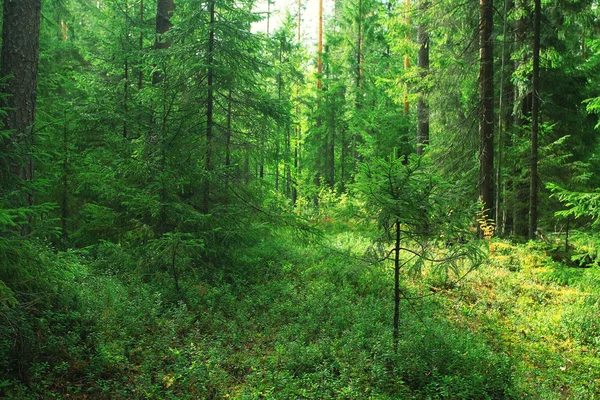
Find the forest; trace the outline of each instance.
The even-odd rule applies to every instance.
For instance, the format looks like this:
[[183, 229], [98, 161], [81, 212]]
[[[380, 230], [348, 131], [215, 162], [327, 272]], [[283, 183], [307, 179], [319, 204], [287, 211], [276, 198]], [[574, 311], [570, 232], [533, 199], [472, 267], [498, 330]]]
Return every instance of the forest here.
[[600, 399], [600, 141], [600, 4], [595, 0], [57, 0], [0, 0], [3, 10], [0, 67], [0, 399]]

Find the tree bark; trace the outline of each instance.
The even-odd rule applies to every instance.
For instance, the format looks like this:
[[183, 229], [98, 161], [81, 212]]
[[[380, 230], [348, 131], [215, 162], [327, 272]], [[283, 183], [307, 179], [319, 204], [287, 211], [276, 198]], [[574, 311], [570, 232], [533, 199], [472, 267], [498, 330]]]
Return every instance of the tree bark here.
[[395, 247], [394, 270], [394, 300], [393, 323], [393, 345], [394, 353], [397, 353], [399, 340], [399, 317], [400, 295], [400, 261], [401, 225], [399, 220], [395, 220]]
[[[411, 2], [410, 0], [406, 0], [406, 23], [407, 29], [406, 38], [407, 44], [410, 40], [410, 36], [408, 28], [409, 28], [411, 23], [409, 15], [410, 11]], [[404, 115], [408, 115], [409, 111], [408, 90], [408, 86], [406, 83], [405, 87], [404, 102]], [[404, 58], [404, 69], [407, 73], [410, 66], [410, 59], [407, 53]]]
[[531, 151], [530, 189], [529, 210], [529, 239], [533, 241], [536, 237], [538, 213], [538, 164], [538, 142], [539, 120], [540, 70], [540, 31], [541, 9], [541, 0], [534, 0], [534, 32], [533, 55], [533, 82], [532, 105]]
[[[170, 47], [170, 40], [163, 40], [162, 35], [169, 31], [172, 26], [171, 19], [175, 5], [173, 0], [157, 0], [156, 30], [156, 36], [154, 46], [155, 49], [166, 49]], [[155, 71], [152, 77], [152, 83], [156, 84], [160, 82], [162, 78], [159, 72]]]
[[209, 31], [207, 55], [207, 98], [206, 121], [206, 138], [205, 161], [205, 170], [208, 176], [204, 177], [203, 194], [203, 204], [202, 211], [206, 214], [210, 211], [210, 173], [212, 170], [212, 151], [213, 127], [214, 87], [213, 89], [214, 73], [214, 58], [215, 36], [215, 0], [209, 0]]
[[[521, 177], [523, 167], [516, 161], [513, 169], [512, 178], [512, 187], [513, 197], [512, 202], [513, 214], [512, 218], [513, 226], [512, 232], [514, 236], [526, 238], [528, 235], [528, 196], [529, 186], [527, 181]], [[523, 136], [523, 129], [526, 123], [526, 118], [531, 115], [531, 106], [532, 108], [531, 95], [528, 93], [523, 93], [518, 86], [514, 86], [514, 101], [516, 108], [516, 112], [514, 118], [514, 145], [518, 148], [520, 140]], [[516, 0], [515, 5], [521, 18], [515, 21], [515, 53], [519, 54], [524, 47], [529, 23], [528, 11], [526, 0]], [[515, 61], [514, 70], [518, 71], [521, 65], [527, 62], [526, 56], [521, 56]]]
[[138, 75], [138, 90], [141, 90], [143, 87], [143, 69], [142, 64], [141, 55], [143, 51], [144, 29], [144, 1], [142, 0], [140, 2], [140, 22], [139, 43], [139, 47], [140, 55]]
[[[300, 116], [299, 99], [299, 84], [296, 85], [296, 94], [295, 115], [298, 120], [295, 125], [294, 130], [295, 135], [294, 152], [294, 163], [295, 180], [292, 189], [292, 202], [295, 207], [299, 194], [299, 182], [301, 174], [300, 173], [300, 149], [302, 132], [301, 131], [301, 126], [299, 123]], [[297, 20], [297, 42], [299, 46], [301, 43], [301, 0], [297, 0], [298, 11]]]
[[507, 22], [509, 0], [504, 0], [503, 19], [503, 36], [501, 60], [501, 68], [500, 75], [501, 79], [500, 86], [499, 107], [498, 112], [498, 138], [497, 149], [496, 183], [495, 202], [496, 207], [495, 212], [496, 230], [500, 233], [504, 233], [504, 223], [502, 220], [502, 200], [503, 202], [502, 189], [503, 150], [504, 128], [504, 100], [505, 94], [504, 79], [506, 59], [506, 41], [508, 20]]
[[[419, 4], [419, 8], [421, 15], [421, 20], [418, 28], [417, 39], [419, 47], [418, 58], [418, 66], [422, 81], [426, 78], [429, 68], [429, 34], [427, 26], [423, 19], [428, 6], [427, 0], [420, 0]], [[429, 107], [425, 99], [425, 88], [422, 83], [420, 97], [417, 104], [417, 155], [422, 155], [423, 151], [423, 147], [429, 143]]]
[[[0, 177], [2, 182], [14, 181], [10, 177], [15, 175], [23, 181], [33, 181], [34, 175], [33, 159], [28, 155], [19, 159], [15, 158], [13, 154], [15, 150], [12, 146], [14, 142], [23, 149], [25, 154], [30, 152], [34, 139], [33, 129], [36, 111], [38, 65], [39, 57], [39, 41], [41, 10], [41, 0], [5, 0], [3, 6], [3, 20], [0, 77], [7, 78], [5, 86], [0, 88], [3, 96], [0, 103], [6, 114], [1, 117], [5, 130], [13, 131], [10, 137], [2, 141], [0, 149], [10, 155], [7, 159], [0, 160]], [[28, 189], [25, 198], [25, 205], [33, 205], [33, 193]], [[4, 190], [12, 190], [5, 187]]]
[[170, 40], [162, 40], [161, 35], [169, 31], [172, 26], [171, 19], [175, 7], [174, 0], [157, 0], [156, 30], [157, 36], [155, 40], [155, 49], [170, 48]]
[[493, 129], [494, 125], [493, 78], [493, 0], [480, 0], [480, 65], [479, 88], [479, 139], [480, 143], [479, 156], [479, 186], [480, 200], [483, 202], [485, 218], [487, 219], [493, 216], [494, 202], [493, 190], [494, 140], [494, 133]]

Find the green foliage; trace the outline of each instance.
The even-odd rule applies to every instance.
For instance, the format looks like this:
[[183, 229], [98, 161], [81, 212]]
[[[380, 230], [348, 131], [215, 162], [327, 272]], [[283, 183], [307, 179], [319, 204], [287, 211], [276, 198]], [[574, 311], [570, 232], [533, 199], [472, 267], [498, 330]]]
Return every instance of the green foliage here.
[[387, 160], [377, 160], [363, 165], [356, 184], [357, 198], [363, 201], [361, 217], [368, 223], [375, 219], [376, 225], [374, 240], [379, 244], [378, 257], [387, 259], [392, 251], [380, 248], [394, 240], [396, 220], [400, 222], [402, 249], [414, 259], [411, 269], [419, 274], [428, 264], [459, 276], [481, 263], [484, 257], [480, 247], [473, 241], [472, 222], [475, 216], [476, 205], [465, 202], [461, 195], [462, 188], [451, 184], [433, 172], [433, 166], [429, 165], [427, 158], [411, 156], [406, 159], [391, 157]]
[[555, 215], [562, 218], [567, 218], [571, 217], [578, 218], [583, 217], [591, 220], [592, 226], [597, 227], [600, 222], [600, 208], [598, 207], [600, 204], [600, 193], [592, 192], [587, 193], [583, 192], [572, 192], [552, 183], [547, 184], [548, 189], [552, 191], [559, 201], [564, 204], [567, 208], [566, 210], [557, 211]]
[[[554, 203], [541, 193], [542, 222], [554, 227], [552, 216], [577, 220], [577, 233], [571, 229], [571, 247], [557, 258], [556, 245], [475, 240], [477, 173], [477, 132], [473, 117], [478, 113], [477, 4], [442, 1], [426, 8], [366, 0], [336, 3], [335, 15], [326, 22], [323, 74], [316, 76], [314, 54], [297, 34], [295, 11], [290, 10], [281, 26], [267, 34], [255, 31], [254, 24], [262, 18], [252, 1], [178, 2], [168, 32], [155, 38], [156, 2], [136, 0], [103, 1], [51, 0], [44, 2], [34, 144], [14, 139], [12, 132], [0, 131], [0, 398], [196, 399], [201, 398], [297, 398], [334, 399], [588, 397], [594, 390], [598, 336], [597, 315], [598, 209], [595, 119], [584, 112], [597, 113], [598, 45], [593, 2], [545, 2], [542, 38], [542, 116], [540, 180], [577, 183], [572, 192], [550, 184]], [[530, 43], [510, 44], [504, 75], [504, 135], [501, 196], [507, 221], [478, 220], [485, 236], [518, 231], [526, 205], [529, 148]], [[391, 305], [389, 259], [396, 226], [400, 226], [402, 266], [423, 280], [403, 274], [400, 285], [406, 300], [400, 306], [402, 328], [397, 349], [391, 345]], [[431, 108], [431, 139], [424, 157], [406, 156], [414, 152], [415, 102], [425, 99]], [[417, 53], [415, 23], [428, 31], [432, 62], [426, 77], [415, 65], [404, 67], [405, 54], [411, 61]], [[512, 8], [506, 21], [510, 24], [531, 18], [527, 8]], [[25, 181], [16, 170], [33, 159], [36, 180]], [[563, 357], [578, 359], [582, 367], [567, 365]], [[474, 267], [484, 263], [484, 274], [472, 276]], [[509, 37], [496, 36], [495, 44], [514, 38], [511, 28]], [[216, 9], [214, 24], [207, 11], [211, 3]], [[492, 258], [486, 267], [484, 247], [489, 247]], [[155, 40], [170, 40], [169, 46], [155, 47]], [[208, 126], [209, 92], [213, 119]], [[405, 93], [410, 107], [403, 112]], [[213, 33], [214, 50], [207, 45]]]

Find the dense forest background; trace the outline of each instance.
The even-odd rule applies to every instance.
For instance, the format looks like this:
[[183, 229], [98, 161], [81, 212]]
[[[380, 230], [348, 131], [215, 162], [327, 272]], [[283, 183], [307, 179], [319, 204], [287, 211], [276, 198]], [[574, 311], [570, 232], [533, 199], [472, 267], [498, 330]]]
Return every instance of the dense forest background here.
[[[81, 399], [243, 399], [596, 398], [600, 392], [600, 280], [598, 114], [600, 107], [600, 14], [596, 0], [482, 0], [478, 3], [450, 0], [331, 0], [325, 17], [320, 0], [317, 20], [303, 23], [307, 11], [303, 0], [285, 7], [267, 0], [266, 7], [244, 0], [3, 0], [0, 80], [0, 397], [12, 399], [76, 398]], [[283, 17], [275, 23], [271, 10]]]

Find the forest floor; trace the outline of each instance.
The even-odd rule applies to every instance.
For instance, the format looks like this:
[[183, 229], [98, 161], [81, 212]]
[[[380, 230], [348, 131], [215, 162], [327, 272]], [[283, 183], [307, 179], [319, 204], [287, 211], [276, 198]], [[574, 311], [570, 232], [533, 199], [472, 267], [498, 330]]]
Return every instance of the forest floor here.
[[449, 319], [462, 326], [468, 326], [470, 331], [484, 338], [494, 349], [510, 356], [515, 368], [513, 375], [519, 397], [547, 399], [592, 399], [600, 397], [600, 290], [600, 274], [597, 268], [575, 268], [566, 266], [553, 260], [553, 254], [557, 254], [557, 243], [533, 243], [517, 245], [496, 240], [489, 243], [490, 251], [489, 263], [473, 273], [456, 289], [447, 291], [441, 299]]
[[515, 244], [497, 239], [481, 243], [489, 249], [489, 259], [479, 268], [457, 282], [445, 276], [426, 272], [418, 278], [403, 276], [403, 292], [414, 300], [401, 302], [401, 334], [397, 351], [392, 346], [393, 277], [391, 264], [366, 262], [362, 257], [370, 240], [348, 227], [329, 228], [319, 243], [303, 243], [291, 233], [283, 233], [275, 240], [265, 240], [237, 257], [230, 270], [207, 270], [181, 280], [180, 296], [173, 296], [168, 274], [158, 284], [134, 277], [125, 267], [128, 262], [120, 247], [108, 247], [96, 253], [96, 261], [80, 262], [71, 278], [80, 291], [79, 312], [54, 312], [51, 326], [38, 328], [49, 338], [45, 345], [62, 354], [62, 361], [49, 360], [33, 364], [30, 381], [25, 385], [12, 381], [1, 381], [6, 398], [137, 399], [446, 399], [595, 399], [600, 391], [600, 273], [597, 268], [569, 268], [552, 259], [556, 243]]

